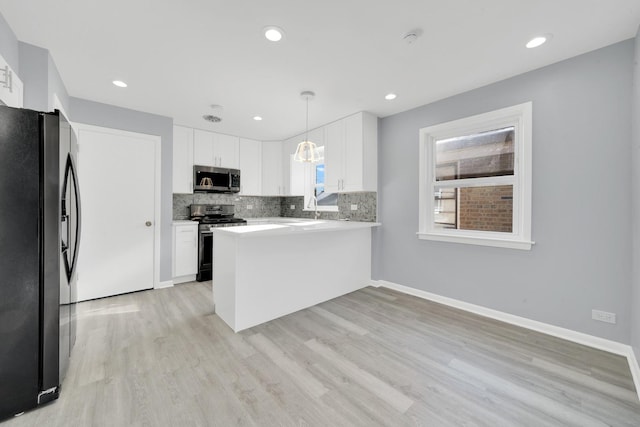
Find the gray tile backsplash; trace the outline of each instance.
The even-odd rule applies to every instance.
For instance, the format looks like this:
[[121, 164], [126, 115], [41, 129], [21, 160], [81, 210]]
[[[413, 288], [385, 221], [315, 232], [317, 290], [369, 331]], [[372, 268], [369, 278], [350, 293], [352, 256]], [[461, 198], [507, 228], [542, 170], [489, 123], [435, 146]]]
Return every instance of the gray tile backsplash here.
[[240, 196], [231, 194], [205, 193], [198, 193], [196, 194], [173, 194], [173, 220], [189, 219], [189, 206], [192, 204], [233, 204], [235, 207], [235, 216], [242, 218], [277, 217], [280, 216], [281, 208], [281, 197]]
[[[189, 219], [189, 204], [235, 204], [235, 215], [240, 218], [283, 217], [313, 218], [315, 212], [303, 210], [303, 197], [276, 197], [242, 196], [231, 194], [205, 193], [195, 194], [173, 194], [173, 220]], [[361, 221], [372, 222], [376, 221], [377, 201], [377, 192], [359, 192], [339, 194], [338, 199], [339, 212], [320, 212], [320, 218], [329, 220], [348, 219], [355, 221]], [[357, 205], [357, 210], [351, 211], [351, 205]], [[289, 209], [292, 205], [296, 206], [293, 210]]]
[[[377, 192], [359, 192], [357, 193], [340, 193], [338, 196], [338, 212], [320, 212], [320, 218], [330, 220], [347, 219], [355, 221], [376, 222], [377, 202]], [[280, 216], [286, 217], [309, 218], [314, 218], [314, 211], [303, 211], [304, 198], [301, 196], [296, 197], [282, 197], [282, 211]], [[352, 211], [350, 205], [356, 205], [357, 209]], [[296, 207], [292, 210], [291, 205]]]

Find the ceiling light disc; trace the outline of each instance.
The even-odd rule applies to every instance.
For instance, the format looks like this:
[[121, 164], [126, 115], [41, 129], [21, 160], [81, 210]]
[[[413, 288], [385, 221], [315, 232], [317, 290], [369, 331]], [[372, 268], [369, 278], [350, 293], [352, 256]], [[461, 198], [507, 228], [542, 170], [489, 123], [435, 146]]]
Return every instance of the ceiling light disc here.
[[530, 49], [538, 47], [544, 44], [549, 41], [552, 37], [552, 35], [548, 34], [545, 34], [534, 37], [527, 42], [526, 47]]
[[120, 80], [114, 80], [112, 83], [116, 86], [118, 87], [125, 88], [128, 86], [126, 83]]
[[269, 26], [264, 28], [264, 35], [266, 39], [273, 42], [277, 42], [283, 39], [284, 35], [284, 31], [280, 28], [275, 26]]

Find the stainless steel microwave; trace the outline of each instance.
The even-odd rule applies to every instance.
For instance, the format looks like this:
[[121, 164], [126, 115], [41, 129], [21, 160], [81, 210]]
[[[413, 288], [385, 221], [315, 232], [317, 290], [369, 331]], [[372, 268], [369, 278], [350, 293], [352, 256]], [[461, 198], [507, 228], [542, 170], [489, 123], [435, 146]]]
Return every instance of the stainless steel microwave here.
[[193, 169], [194, 179], [194, 192], [223, 193], [236, 193], [240, 191], [240, 170], [228, 168], [194, 165]]

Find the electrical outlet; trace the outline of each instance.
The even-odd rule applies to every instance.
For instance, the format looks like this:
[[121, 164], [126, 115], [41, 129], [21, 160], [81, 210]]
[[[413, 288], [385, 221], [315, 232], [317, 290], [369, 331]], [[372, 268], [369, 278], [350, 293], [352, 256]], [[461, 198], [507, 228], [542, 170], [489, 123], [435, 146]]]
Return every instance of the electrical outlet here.
[[356, 211], [358, 209], [358, 205], [356, 204], [351, 204], [351, 209], [352, 211]]
[[599, 310], [592, 309], [592, 319], [595, 320], [603, 322], [615, 324], [616, 322], [616, 314]]
[[253, 205], [248, 204], [247, 206], [247, 210], [251, 210], [253, 209]]
[[295, 205], [290, 205], [290, 210], [295, 210]]

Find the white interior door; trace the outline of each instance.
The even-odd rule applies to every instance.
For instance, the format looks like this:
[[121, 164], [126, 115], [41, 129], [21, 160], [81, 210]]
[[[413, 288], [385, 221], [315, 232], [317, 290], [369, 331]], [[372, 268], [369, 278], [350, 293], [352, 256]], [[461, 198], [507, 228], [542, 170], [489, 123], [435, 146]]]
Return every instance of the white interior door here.
[[159, 148], [159, 137], [91, 126], [80, 125], [78, 135], [79, 148], [78, 159], [78, 171], [82, 204], [82, 237], [79, 251], [77, 285], [79, 301], [154, 288], [155, 232], [159, 218], [155, 218], [156, 194], [156, 169], [159, 165], [156, 158], [156, 152]]

